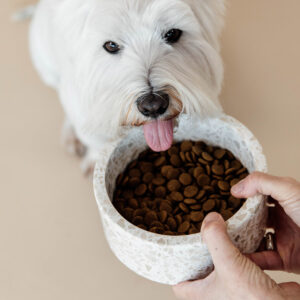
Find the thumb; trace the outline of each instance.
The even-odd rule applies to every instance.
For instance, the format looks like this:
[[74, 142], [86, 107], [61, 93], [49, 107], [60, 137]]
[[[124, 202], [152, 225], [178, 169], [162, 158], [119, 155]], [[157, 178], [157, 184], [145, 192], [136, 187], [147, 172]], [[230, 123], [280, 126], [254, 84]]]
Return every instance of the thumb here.
[[223, 273], [227, 275], [231, 273], [229, 270], [231, 270], [234, 272], [237, 267], [243, 265], [242, 260], [246, 259], [234, 245], [228, 235], [226, 225], [223, 219], [220, 214], [214, 213], [208, 214], [203, 222], [202, 228], [202, 232], [203, 238], [209, 250], [213, 260], [215, 267], [215, 271]]
[[291, 178], [281, 177], [272, 176], [264, 173], [254, 172], [246, 178], [234, 186], [232, 187], [231, 191], [234, 196], [240, 198], [246, 198], [254, 196], [259, 193], [265, 195], [270, 196], [274, 199], [278, 201], [280, 205], [284, 208], [285, 212], [289, 215], [298, 226], [300, 226], [300, 183], [295, 180]]

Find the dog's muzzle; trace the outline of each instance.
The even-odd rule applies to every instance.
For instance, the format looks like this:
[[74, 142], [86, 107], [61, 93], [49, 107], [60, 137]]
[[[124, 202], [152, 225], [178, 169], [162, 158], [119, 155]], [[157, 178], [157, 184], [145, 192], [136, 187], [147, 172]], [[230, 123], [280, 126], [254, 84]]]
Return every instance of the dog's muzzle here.
[[169, 95], [161, 92], [160, 92], [153, 94], [153, 93], [145, 95], [142, 96], [138, 98], [137, 103], [138, 110], [145, 116], [147, 117], [156, 118], [164, 114], [167, 110], [169, 106]]

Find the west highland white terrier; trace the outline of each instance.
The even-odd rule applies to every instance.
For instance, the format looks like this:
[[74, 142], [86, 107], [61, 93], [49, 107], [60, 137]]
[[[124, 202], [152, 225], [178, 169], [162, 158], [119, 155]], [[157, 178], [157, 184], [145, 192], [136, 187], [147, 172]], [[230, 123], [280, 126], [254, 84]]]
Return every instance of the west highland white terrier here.
[[143, 126], [145, 139], [150, 147], [155, 151], [167, 150], [172, 144], [174, 127], [183, 113], [200, 118], [215, 116], [221, 113], [222, 109], [218, 99], [223, 79], [223, 67], [219, 52], [219, 35], [223, 24], [224, 0], [45, 0], [41, 0], [36, 8], [30, 29], [30, 48], [34, 64], [45, 83], [57, 90], [66, 116], [63, 132], [65, 143], [71, 151], [82, 153], [86, 149], [82, 167], [87, 170], [92, 166], [101, 148], [106, 144], [121, 138], [134, 126]]

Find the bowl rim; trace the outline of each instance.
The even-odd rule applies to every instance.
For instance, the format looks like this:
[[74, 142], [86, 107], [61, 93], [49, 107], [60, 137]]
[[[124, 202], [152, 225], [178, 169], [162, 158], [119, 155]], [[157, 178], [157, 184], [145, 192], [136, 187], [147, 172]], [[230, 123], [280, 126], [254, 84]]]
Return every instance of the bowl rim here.
[[[180, 246], [188, 244], [191, 245], [202, 241], [202, 234], [201, 233], [177, 236], [171, 236], [154, 233], [144, 230], [131, 223], [122, 216], [113, 205], [107, 192], [105, 176], [106, 174], [107, 166], [113, 153], [127, 137], [110, 146], [109, 157], [104, 168], [100, 166], [101, 162], [100, 160], [97, 161], [94, 172], [93, 181], [94, 192], [98, 208], [101, 214], [101, 219], [105, 216], [111, 220], [119, 229], [128, 235], [141, 240], [146, 243], [156, 244], [160, 244], [164, 246], [172, 245], [173, 246]], [[218, 119], [227, 124], [233, 129], [235, 130], [239, 127], [237, 134], [246, 136], [247, 138], [245, 141], [249, 147], [249, 152], [253, 154], [253, 149], [256, 149], [256, 155], [253, 161], [256, 167], [258, 161], [262, 162], [262, 166], [254, 171], [267, 172], [267, 162], [261, 145], [258, 140], [248, 128], [234, 117], [222, 113], [221, 117], [211, 119]], [[257, 195], [252, 197], [248, 197], [242, 207], [229, 219], [226, 222], [228, 229], [235, 219], [244, 212], [246, 203], [252, 201], [256, 201], [258, 204], [265, 201], [265, 197], [262, 195]], [[120, 218], [126, 225], [127, 230], [119, 224]], [[108, 209], [103, 209], [103, 203], [108, 204]], [[101, 192], [104, 190], [106, 191], [105, 195]], [[103, 178], [102, 182], [98, 179]]]

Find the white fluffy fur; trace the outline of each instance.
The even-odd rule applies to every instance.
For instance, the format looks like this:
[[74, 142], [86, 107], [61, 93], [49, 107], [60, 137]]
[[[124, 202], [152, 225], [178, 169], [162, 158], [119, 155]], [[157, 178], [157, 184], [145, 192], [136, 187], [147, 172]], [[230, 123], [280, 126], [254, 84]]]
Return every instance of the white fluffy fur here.
[[[31, 26], [30, 39], [32, 58], [37, 69], [45, 82], [57, 90], [68, 121], [73, 127], [78, 137], [88, 149], [89, 159], [95, 159], [98, 151], [104, 144], [121, 137], [134, 125], [139, 125], [150, 121], [137, 110], [136, 101], [138, 97], [149, 91], [149, 80], [156, 91], [163, 90], [170, 94], [170, 107], [162, 119], [181, 113], [196, 115], [202, 118], [220, 113], [221, 107], [218, 100], [223, 78], [223, 67], [219, 52], [218, 38], [223, 22], [224, 0], [52, 0], [42, 0], [38, 6]], [[178, 44], [169, 45], [162, 38], [163, 34], [173, 28], [178, 28], [184, 32]], [[102, 47], [105, 42], [113, 40], [122, 46], [122, 51], [116, 55], [109, 54]]]

